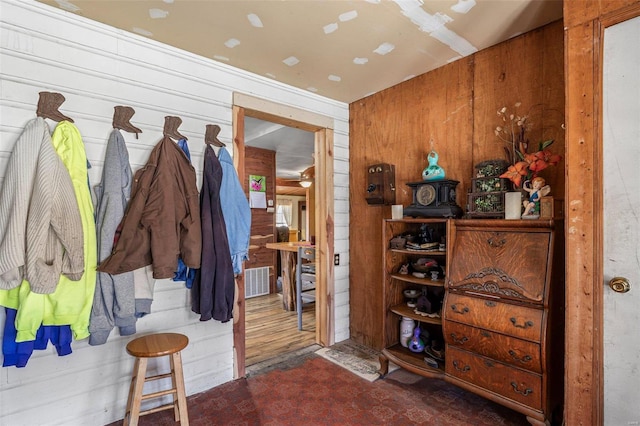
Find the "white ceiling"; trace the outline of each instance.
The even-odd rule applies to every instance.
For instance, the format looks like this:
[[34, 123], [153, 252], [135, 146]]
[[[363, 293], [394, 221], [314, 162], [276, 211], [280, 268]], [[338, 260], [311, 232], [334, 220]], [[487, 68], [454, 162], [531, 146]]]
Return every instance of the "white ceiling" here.
[[[44, 3], [242, 69], [336, 100], [349, 103], [551, 22], [562, 18], [562, 0], [209, 0], [39, 0]], [[279, 177], [290, 177], [308, 167], [313, 146], [307, 151], [298, 151], [299, 146], [308, 143], [295, 140], [300, 131], [296, 129], [276, 129], [264, 123], [250, 121], [245, 127], [247, 134], [260, 134], [260, 138], [246, 137], [247, 145], [263, 147], [276, 146]]]
[[314, 134], [310, 132], [249, 117], [245, 117], [245, 145], [276, 151], [276, 174], [279, 179], [300, 180], [300, 173], [310, 166], [314, 164], [313, 156], [314, 146]]

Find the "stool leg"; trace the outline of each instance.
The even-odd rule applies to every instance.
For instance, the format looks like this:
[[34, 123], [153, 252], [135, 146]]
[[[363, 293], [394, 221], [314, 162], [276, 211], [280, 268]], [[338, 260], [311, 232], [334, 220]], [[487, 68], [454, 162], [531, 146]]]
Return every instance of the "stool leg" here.
[[127, 406], [127, 412], [125, 416], [124, 423], [125, 426], [137, 426], [139, 418], [142, 395], [145, 380], [147, 364], [147, 358], [136, 358], [131, 386]]
[[181, 356], [180, 352], [175, 352], [171, 357], [172, 368], [175, 373], [171, 376], [175, 378], [174, 385], [176, 388], [179, 412], [179, 418], [181, 426], [187, 426], [189, 425], [187, 404], [184, 383], [184, 378], [183, 374]]
[[174, 417], [174, 421], [178, 422], [180, 419], [180, 411], [178, 393], [178, 388], [176, 379], [175, 368], [175, 359], [173, 354], [169, 356], [172, 387], [176, 392], [172, 395], [173, 401]]
[[134, 364], [128, 395], [128, 399], [127, 399], [125, 415], [123, 419], [123, 426], [127, 426], [129, 421], [131, 412], [133, 396], [135, 383], [135, 378], [136, 378], [135, 374], [138, 368], [139, 359], [136, 357]]

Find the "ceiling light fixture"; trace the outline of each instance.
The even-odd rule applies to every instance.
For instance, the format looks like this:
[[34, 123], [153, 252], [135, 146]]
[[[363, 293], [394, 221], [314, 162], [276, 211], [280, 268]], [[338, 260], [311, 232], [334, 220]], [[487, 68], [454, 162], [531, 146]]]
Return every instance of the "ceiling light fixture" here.
[[314, 166], [311, 166], [300, 173], [301, 178], [299, 184], [304, 188], [309, 188], [312, 184], [314, 180], [315, 176], [315, 171]]

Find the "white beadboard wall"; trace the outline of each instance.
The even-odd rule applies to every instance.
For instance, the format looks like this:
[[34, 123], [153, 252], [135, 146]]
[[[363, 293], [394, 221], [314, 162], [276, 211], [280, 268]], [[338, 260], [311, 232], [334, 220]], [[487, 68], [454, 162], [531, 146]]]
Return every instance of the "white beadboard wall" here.
[[[193, 162], [200, 176], [205, 124], [218, 124], [221, 128], [220, 138], [230, 146], [232, 142], [232, 95], [237, 92], [330, 117], [334, 122], [335, 182], [335, 252], [341, 254], [341, 265], [335, 268], [335, 342], [349, 338], [348, 221], [349, 212], [348, 185], [348, 105], [319, 96], [122, 31], [32, 1], [0, 0], [0, 180], [4, 175], [12, 148], [26, 122], [35, 116], [39, 91], [61, 92], [67, 99], [59, 110], [74, 119], [83, 137], [92, 168], [90, 174], [91, 184], [97, 184], [101, 176], [106, 142], [110, 133], [114, 105], [129, 105], [137, 111], [130, 122], [144, 131], [137, 140], [133, 134], [124, 133], [134, 171], [144, 164], [152, 147], [161, 139], [165, 115], [177, 115], [184, 121], [178, 131], [188, 137]], [[91, 347], [86, 341], [73, 341], [73, 354], [59, 358], [54, 349], [35, 351], [26, 368], [0, 368], [0, 425], [103, 425], [123, 418], [133, 360], [123, 348], [132, 337], [120, 337], [114, 329], [106, 345]], [[187, 394], [197, 393], [233, 379], [233, 335], [231, 323], [202, 322], [190, 311], [189, 294], [182, 283], [158, 280], [151, 314], [138, 321], [138, 334], [166, 331], [185, 333], [191, 342], [183, 354]], [[5, 316], [0, 315], [0, 331], [4, 328]]]

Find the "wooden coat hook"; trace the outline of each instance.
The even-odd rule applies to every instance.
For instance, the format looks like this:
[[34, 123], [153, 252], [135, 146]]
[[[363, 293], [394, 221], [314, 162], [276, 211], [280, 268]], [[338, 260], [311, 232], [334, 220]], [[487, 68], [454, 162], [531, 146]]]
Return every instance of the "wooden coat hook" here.
[[138, 133], [142, 133], [142, 130], [132, 125], [130, 122], [131, 117], [135, 114], [135, 110], [131, 107], [125, 106], [114, 106], [114, 114], [112, 124], [113, 128], [123, 130], [132, 133], [136, 133], [136, 140], [138, 137]]
[[165, 116], [164, 132], [164, 136], [166, 136], [176, 140], [184, 139], [185, 140], [189, 140], [185, 136], [179, 133], [177, 129], [181, 125], [182, 121], [180, 117], [174, 116]]
[[39, 92], [39, 99], [36, 113], [38, 117], [48, 118], [57, 122], [65, 120], [74, 123], [73, 119], [70, 118], [61, 113], [58, 109], [66, 99], [62, 94], [54, 92], [43, 92]]
[[218, 139], [217, 135], [218, 135], [221, 129], [218, 125], [214, 125], [208, 124], [210, 125], [206, 125], [206, 130], [204, 142], [208, 145], [213, 145], [219, 147], [225, 147], [226, 145]]

